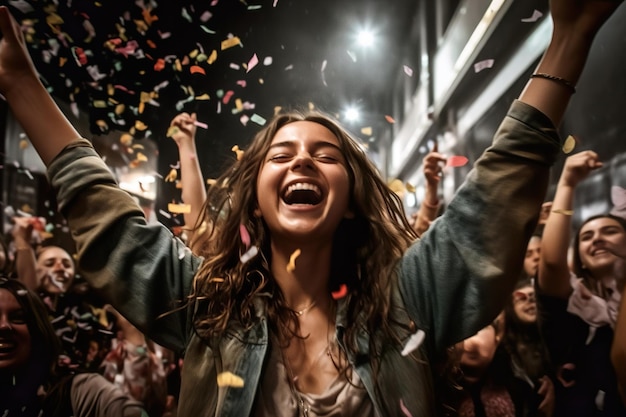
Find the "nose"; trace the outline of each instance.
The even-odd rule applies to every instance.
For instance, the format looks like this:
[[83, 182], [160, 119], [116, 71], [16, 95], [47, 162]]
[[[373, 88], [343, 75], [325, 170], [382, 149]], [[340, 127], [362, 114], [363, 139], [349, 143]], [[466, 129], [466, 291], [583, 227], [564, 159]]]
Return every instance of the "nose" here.
[[307, 151], [302, 150], [298, 153], [292, 162], [291, 169], [297, 171], [310, 169], [315, 170], [315, 165], [314, 160], [311, 154]]
[[0, 330], [11, 330], [12, 328], [11, 324], [6, 315], [1, 315], [0, 318]]

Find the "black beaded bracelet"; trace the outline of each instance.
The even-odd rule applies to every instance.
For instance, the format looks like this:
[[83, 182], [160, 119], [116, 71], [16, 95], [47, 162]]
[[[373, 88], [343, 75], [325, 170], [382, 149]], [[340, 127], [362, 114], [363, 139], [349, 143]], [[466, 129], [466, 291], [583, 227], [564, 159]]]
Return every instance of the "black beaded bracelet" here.
[[570, 90], [572, 94], [576, 93], [576, 86], [571, 82], [561, 77], [560, 77], [545, 73], [534, 73], [529, 77], [532, 78], [541, 78], [553, 81], [558, 83], [566, 87]]

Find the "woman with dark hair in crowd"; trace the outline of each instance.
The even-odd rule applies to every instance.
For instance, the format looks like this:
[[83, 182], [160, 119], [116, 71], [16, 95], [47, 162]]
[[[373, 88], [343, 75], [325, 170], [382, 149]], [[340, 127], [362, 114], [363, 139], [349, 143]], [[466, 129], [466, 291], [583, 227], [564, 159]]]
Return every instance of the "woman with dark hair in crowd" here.
[[567, 158], [557, 188], [552, 208], [543, 233], [538, 278], [538, 294], [542, 331], [556, 371], [555, 387], [556, 399], [555, 416], [626, 416], [626, 409], [620, 401], [615, 371], [611, 363], [610, 353], [621, 295], [618, 285], [624, 280], [624, 264], [619, 254], [626, 252], [626, 219], [609, 214], [594, 216], [586, 219], [574, 236], [573, 251], [573, 272], [569, 270], [568, 261], [572, 208], [576, 186], [594, 170], [603, 165], [594, 151], [584, 151]]
[[61, 350], [60, 343], [49, 321], [46, 309], [39, 297], [15, 279], [0, 277], [0, 411], [3, 417], [23, 416], [80, 417], [94, 417], [145, 416], [141, 403], [132, 400], [98, 374], [88, 373], [74, 375], [57, 366], [59, 354]]

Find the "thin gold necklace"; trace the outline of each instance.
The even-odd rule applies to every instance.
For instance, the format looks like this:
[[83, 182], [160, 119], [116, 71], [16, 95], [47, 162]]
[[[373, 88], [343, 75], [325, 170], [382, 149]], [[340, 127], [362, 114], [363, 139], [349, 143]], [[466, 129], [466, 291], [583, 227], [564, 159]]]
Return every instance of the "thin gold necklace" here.
[[286, 308], [295, 314], [295, 315], [299, 317], [301, 316], [312, 308], [317, 304], [317, 300], [314, 300], [313, 302], [304, 308], [299, 310], [296, 310], [289, 307]]

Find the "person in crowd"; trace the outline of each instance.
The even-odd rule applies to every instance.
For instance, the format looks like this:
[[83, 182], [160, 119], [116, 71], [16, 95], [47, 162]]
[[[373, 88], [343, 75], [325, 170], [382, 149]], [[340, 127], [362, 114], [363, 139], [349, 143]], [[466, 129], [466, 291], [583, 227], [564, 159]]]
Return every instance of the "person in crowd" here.
[[528, 277], [536, 277], [540, 258], [541, 246], [541, 235], [537, 234], [533, 234], [528, 244], [526, 251], [524, 262], [524, 271]]
[[102, 290], [114, 306], [153, 341], [185, 353], [179, 409], [179, 415], [266, 416], [299, 415], [420, 416], [435, 413], [431, 362], [449, 346], [478, 332], [498, 314], [522, 267], [525, 248], [537, 221], [548, 182], [549, 168], [561, 149], [557, 129], [585, 62], [596, 32], [619, 5], [615, 1], [581, 0], [573, 7], [570, 0], [552, 0], [551, 11], [555, 34], [536, 72], [504, 120], [491, 147], [481, 156], [443, 215], [418, 242], [408, 223], [399, 198], [389, 189], [358, 144], [331, 118], [318, 114], [278, 114], [257, 134], [243, 156], [209, 190], [203, 214], [210, 242], [197, 257], [165, 227], [148, 224], [136, 203], [117, 186], [110, 170], [62, 114], [37, 77], [17, 24], [6, 9], [0, 6], [0, 91], [45, 164], [62, 214], [66, 216], [78, 249], [79, 268], [92, 285]]
[[36, 250], [31, 245], [35, 232], [32, 224], [38, 219], [31, 217], [15, 217], [12, 233], [16, 250], [15, 259], [17, 278], [30, 289], [38, 293], [48, 309], [48, 313], [56, 333], [62, 341], [63, 350], [62, 361], [66, 366], [85, 370], [96, 371], [109, 348], [112, 335], [110, 322], [102, 310], [103, 303], [86, 282], [76, 283], [76, 271], [73, 257], [64, 249], [57, 246], [44, 246]]
[[555, 403], [553, 377], [553, 371], [548, 352], [541, 334], [537, 318], [537, 309], [533, 279], [522, 278], [517, 284], [510, 300], [505, 306], [504, 313], [505, 329], [502, 344], [510, 357], [515, 386], [514, 390], [522, 401], [518, 401], [518, 415], [529, 416], [552, 416]]
[[149, 342], [142, 333], [129, 322], [111, 306], [107, 305], [105, 309], [111, 312], [115, 319], [117, 332], [117, 336], [114, 340], [112, 348], [101, 365], [104, 377], [111, 382], [116, 384], [127, 394], [142, 403], [150, 416], [162, 416], [165, 411], [167, 396], [167, 389], [166, 372], [162, 363], [155, 353], [154, 344]]
[[442, 176], [443, 165], [446, 161], [446, 158], [438, 152], [436, 141], [433, 150], [424, 157], [423, 166], [423, 171], [426, 183], [424, 199], [422, 201], [419, 209], [412, 225], [418, 235], [422, 235], [429, 228], [431, 223], [435, 220], [438, 214], [440, 206], [438, 194], [438, 189]]
[[202, 173], [198, 159], [195, 141], [197, 116], [194, 112], [191, 114], [184, 112], [179, 114], [172, 119], [168, 133], [171, 138], [175, 141], [179, 151], [180, 171], [180, 182], [182, 186], [181, 197], [182, 201], [190, 206], [189, 212], [183, 214], [185, 226], [185, 232], [187, 236], [187, 241], [193, 250], [194, 244], [199, 239], [194, 239], [194, 232], [200, 226], [196, 223], [200, 217], [206, 198], [206, 187], [204, 183]]
[[92, 373], [73, 374], [57, 366], [57, 359], [60, 352], [60, 344], [47, 317], [47, 311], [39, 297], [16, 279], [0, 277], [0, 411], [4, 417], [24, 416], [85, 417], [89, 416], [110, 417], [142, 417], [147, 416], [140, 403], [130, 398], [98, 374]]
[[573, 202], [576, 186], [594, 170], [602, 166], [595, 151], [587, 150], [568, 157], [565, 162], [557, 187], [552, 209], [543, 233], [538, 276], [538, 294], [543, 335], [556, 371], [556, 416], [626, 416], [626, 411], [619, 397], [615, 372], [610, 360], [610, 352], [621, 292], [617, 290], [617, 283], [622, 281], [624, 272], [622, 259], [614, 253], [626, 253], [626, 220], [609, 214], [593, 216], [585, 220], [574, 236], [573, 251], [573, 274], [568, 266], [568, 252]]

